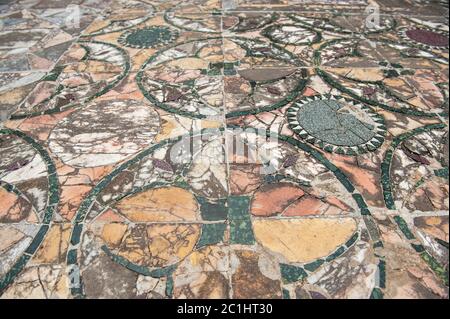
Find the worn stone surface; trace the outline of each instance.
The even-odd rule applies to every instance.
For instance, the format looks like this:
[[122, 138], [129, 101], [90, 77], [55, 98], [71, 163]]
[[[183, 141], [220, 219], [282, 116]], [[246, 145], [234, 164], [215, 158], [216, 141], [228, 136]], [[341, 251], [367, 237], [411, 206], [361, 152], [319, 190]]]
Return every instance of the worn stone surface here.
[[[232, 0], [53, 0], [1, 1], [0, 6], [0, 298], [102, 298], [193, 299], [230, 298], [267, 299], [448, 298], [449, 193], [448, 116], [449, 79], [448, 6], [444, 1], [406, 0], [402, 1], [378, 0], [380, 19], [374, 24], [368, 23], [368, 5], [374, 1]], [[71, 12], [81, 19], [70, 22]]]
[[[326, 219], [281, 220], [258, 220], [254, 221], [254, 228], [256, 239], [265, 247], [271, 251], [282, 255], [289, 263], [306, 263], [328, 255], [340, 245], [346, 242], [356, 230], [356, 224], [354, 220], [349, 218], [340, 220]], [[328, 229], [333, 231], [324, 231]]]

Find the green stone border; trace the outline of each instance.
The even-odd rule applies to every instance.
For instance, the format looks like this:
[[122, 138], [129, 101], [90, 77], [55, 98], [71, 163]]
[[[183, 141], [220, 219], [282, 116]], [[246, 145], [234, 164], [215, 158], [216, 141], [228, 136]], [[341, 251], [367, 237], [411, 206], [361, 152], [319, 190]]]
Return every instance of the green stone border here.
[[[131, 159], [123, 163], [114, 169], [111, 173], [106, 176], [93, 188], [90, 191], [81, 203], [72, 222], [73, 226], [70, 238], [70, 244], [68, 248], [66, 263], [69, 270], [69, 275], [73, 274], [79, 269], [78, 262], [78, 251], [84, 227], [86, 223], [86, 218], [97, 197], [110, 182], [123, 171], [129, 168], [157, 150], [165, 146], [171, 145], [181, 140], [183, 137], [192, 136], [193, 132], [191, 134], [179, 136], [171, 139], [167, 139], [144, 150]], [[176, 264], [167, 267], [151, 269], [145, 267], [141, 267], [116, 256], [112, 260], [133, 271], [140, 270], [137, 272], [144, 275], [148, 274], [165, 273], [165, 269], [172, 267], [176, 268]], [[125, 193], [110, 202], [114, 203], [128, 196], [131, 196], [145, 190], [160, 187], [175, 186], [185, 188], [181, 183], [174, 179], [173, 183], [167, 182], [156, 182], [137, 188]], [[201, 231], [201, 235], [197, 243], [195, 248], [199, 248], [203, 245], [218, 242], [217, 236], [210, 236], [210, 230], [207, 225], [216, 225], [223, 224], [223, 220], [217, 220], [217, 223], [208, 224], [199, 222], [202, 226]], [[81, 275], [72, 277], [70, 290], [73, 297], [78, 298], [85, 298], [84, 294]], [[206, 129], [201, 132], [217, 132], [213, 129]], [[167, 275], [169, 285], [170, 281], [170, 275]], [[112, 257], [112, 252], [108, 255]], [[171, 291], [170, 286], [167, 291]]]
[[[276, 12], [269, 12], [263, 14], [269, 15], [270, 13], [270, 18], [261, 24], [256, 26], [257, 27], [243, 28], [244, 27], [239, 28], [239, 25], [246, 19], [238, 15], [240, 12], [235, 12], [229, 11], [231, 12], [226, 12], [225, 16], [237, 17], [238, 19], [238, 24], [235, 26], [226, 31], [240, 33], [261, 29], [276, 21], [280, 18], [280, 15]], [[247, 12], [241, 12], [244, 13], [244, 14]]]
[[[25, 267], [27, 263], [32, 257], [42, 243], [48, 231], [59, 202], [60, 197], [59, 190], [59, 182], [54, 162], [43, 146], [42, 146], [31, 137], [20, 131], [13, 129], [6, 128], [0, 130], [0, 134], [11, 135], [17, 136], [30, 145], [37, 151], [46, 165], [47, 169], [48, 185], [49, 189], [48, 190], [47, 203], [40, 228], [28, 247], [22, 255], [5, 275], [0, 278], [0, 296], [22, 271]], [[18, 191], [15, 186], [6, 186], [5, 189], [16, 193]]]
[[[148, 64], [152, 63], [157, 58], [165, 52], [178, 46], [199, 41], [222, 40], [224, 39], [221, 37], [207, 37], [207, 38], [192, 40], [174, 44], [164, 48], [157, 52], [143, 63], [136, 75], [136, 82], [140, 90], [147, 100], [157, 107], [167, 112], [194, 119], [207, 119], [209, 116], [196, 112], [192, 112], [174, 108], [160, 101], [147, 91], [142, 82], [143, 75]], [[260, 113], [274, 110], [283, 107], [291, 102], [305, 89], [307, 81], [305, 78], [299, 80], [297, 85], [291, 93], [287, 95], [284, 99], [274, 104], [260, 108], [240, 111], [233, 111], [226, 114], [226, 118], [231, 118], [240, 116]], [[286, 54], [293, 60], [288, 62], [296, 61], [297, 64], [302, 64], [300, 60], [293, 54], [281, 47], [275, 44], [271, 44], [274, 49], [283, 51]], [[249, 39], [235, 36], [233, 37], [225, 38], [231, 40], [235, 39], [243, 41], [252, 41], [259, 44], [267, 44], [264, 42], [259, 40]], [[255, 56], [255, 55], [250, 48], [244, 45], [238, 44], [240, 46], [247, 52], [247, 56]], [[307, 73], [302, 76], [307, 77]]]
[[113, 253], [106, 245], [102, 245], [101, 248], [113, 261], [124, 267], [128, 269], [144, 276], [149, 276], [153, 278], [160, 278], [165, 277], [173, 273], [176, 268], [176, 264], [161, 268], [155, 269], [151, 269], [147, 267], [140, 266], [130, 261], [125, 258]]
[[[282, 135], [272, 132], [266, 130], [266, 137], [279, 140], [287, 143], [307, 153], [331, 171], [339, 181], [355, 200], [367, 230], [373, 243], [373, 248], [378, 251], [375, 255], [379, 262], [378, 277], [379, 275], [379, 284], [373, 290], [378, 298], [383, 298], [383, 290], [386, 285], [385, 269], [386, 265], [384, 254], [379, 249], [384, 247], [379, 230], [374, 220], [362, 195], [357, 192], [353, 185], [343, 172], [326, 158], [321, 152], [302, 142], [290, 136]], [[336, 249], [333, 253], [328, 256], [302, 266], [284, 264], [280, 264], [280, 268], [282, 272], [282, 278], [284, 283], [290, 283], [303, 280], [308, 276], [308, 272], [313, 272], [325, 263], [332, 261], [346, 252], [350, 247], [356, 243], [360, 235], [357, 231], [347, 242]], [[242, 127], [234, 125], [229, 125], [228, 128], [240, 128], [247, 132], [259, 133], [257, 129], [250, 127]]]
[[[348, 89], [333, 79], [327, 72], [322, 70], [323, 69], [316, 68], [316, 73], [328, 84], [332, 87], [340, 91], [341, 93], [346, 94], [355, 99], [363, 103], [370, 105], [374, 107], [378, 107], [382, 109], [390, 112], [403, 114], [412, 116], [432, 118], [436, 118], [439, 116], [435, 113], [430, 112], [425, 112], [410, 108], [400, 107], [402, 108], [395, 108], [382, 103], [365, 98], [355, 94], [352, 90]], [[444, 113], [439, 114], [444, 117], [448, 117], [448, 114]]]
[[[447, 126], [443, 124], [432, 124], [420, 127], [399, 135], [394, 138], [389, 148], [386, 152], [381, 167], [381, 181], [384, 199], [386, 207], [390, 210], [396, 210], [392, 189], [392, 185], [390, 179], [390, 169], [394, 153], [398, 146], [404, 141], [410, 138], [425, 132], [429, 132], [435, 130], [445, 129]], [[405, 237], [410, 243], [412, 247], [428, 265], [439, 278], [448, 286], [448, 271], [435, 258], [430, 255], [416, 238], [412, 231], [409, 228], [405, 220], [399, 215], [395, 215], [393, 218], [398, 227]]]
[[427, 252], [425, 248], [415, 236], [408, 226], [405, 220], [399, 215], [395, 215], [393, 218], [398, 227], [411, 246], [419, 255], [436, 275], [447, 287], [449, 286], [448, 275], [448, 270], [445, 266], [440, 264], [434, 257]]
[[[75, 217], [67, 257], [67, 265], [70, 272], [78, 268], [78, 251], [85, 222], [88, 213], [94, 203], [96, 198], [111, 181], [122, 172], [160, 148], [177, 142], [184, 138], [195, 134], [192, 133], [163, 141], [146, 149], [128, 161], [123, 163], [102, 179], [88, 194], [80, 205]], [[373, 248], [383, 247], [376, 225], [367, 226], [367, 218], [372, 218], [363, 198], [355, 189], [347, 177], [320, 152], [292, 137], [266, 132], [267, 137], [277, 137], [282, 141], [290, 144], [308, 153], [330, 170], [354, 198], [359, 208], [372, 240], [379, 240], [373, 244]], [[228, 218], [231, 229], [230, 238], [231, 243], [250, 245], [256, 243], [252, 232], [248, 234], [249, 226], [251, 229], [251, 219], [249, 215], [242, 215], [243, 207], [249, 207], [250, 199], [246, 196], [233, 196], [229, 198], [231, 202], [228, 209]], [[345, 244], [340, 246], [330, 255], [307, 264], [302, 267], [289, 265], [279, 267], [293, 269], [299, 272], [307, 274], [316, 270], [325, 262], [329, 262], [340, 256], [356, 243], [360, 235], [356, 231]], [[146, 269], [109, 254], [111, 258], [125, 267], [143, 274], [149, 274], [155, 272], [162, 272], [163, 269]], [[216, 236], [210, 236], [206, 231], [217, 231], [217, 229], [206, 230], [205, 226], [197, 243], [196, 249], [219, 242]], [[84, 298], [81, 277], [78, 277], [79, 281], [71, 289], [72, 295], [76, 298]], [[203, 134], [222, 132], [224, 128], [219, 129], [205, 129], [200, 132]], [[171, 275], [168, 275], [168, 296], [170, 296], [173, 288]], [[216, 223], [203, 225], [226, 225], [222, 219]], [[289, 276], [285, 274], [283, 282], [292, 282]], [[241, 230], [246, 231], [248, 236], [241, 237]], [[255, 128], [244, 128], [250, 130], [257, 133]], [[120, 198], [139, 191], [134, 191], [120, 197]], [[299, 280], [305, 277], [299, 275]], [[384, 258], [377, 255], [380, 260]], [[236, 233], [233, 238], [232, 232]], [[152, 187], [152, 185], [145, 186]]]
[[404, 141], [412, 137], [420, 134], [425, 132], [429, 132], [433, 130], [439, 130], [448, 127], [442, 123], [440, 124], [431, 124], [420, 127], [399, 135], [395, 137], [392, 141], [390, 146], [385, 153], [384, 158], [381, 164], [381, 183], [385, 204], [388, 209], [392, 210], [396, 210], [393, 193], [393, 189], [390, 178], [390, 172], [392, 159], [395, 151], [398, 146]]
[[[92, 43], [104, 45], [108, 46], [113, 47], [123, 56], [125, 63], [123, 72], [113, 81], [101, 90], [89, 97], [80, 101], [74, 103], [70, 103], [62, 107], [57, 107], [50, 109], [42, 111], [16, 115], [12, 114], [10, 117], [11, 120], [16, 120], [29, 118], [43, 115], [47, 115], [59, 113], [68, 109], [74, 106], [82, 107], [96, 98], [105, 94], [111, 90], [123, 80], [129, 73], [131, 67], [130, 58], [125, 50], [113, 44], [104, 42], [96, 41], [82, 41], [74, 42], [79, 44], [84, 47], [82, 43]], [[39, 81], [44, 81], [49, 76], [52, 81], [56, 81], [58, 77], [62, 70], [58, 70], [62, 66], [58, 66], [53, 69], [49, 74]], [[59, 94], [64, 88], [61, 84], [54, 93], [50, 97], [40, 103], [45, 103]], [[90, 60], [89, 56], [90, 52], [87, 50], [85, 57], [79, 61]]]
[[[341, 39], [333, 39], [322, 44], [318, 49], [314, 51], [313, 58], [316, 73], [330, 86], [351, 97], [361, 102], [372, 106], [381, 108], [387, 111], [408, 115], [422, 117], [428, 117], [433, 118], [438, 116], [436, 113], [417, 110], [413, 108], [409, 108], [403, 107], [397, 108], [360, 96], [351, 90], [342, 85], [331, 76], [326, 71], [321, 68], [321, 51], [330, 45], [344, 41], [349, 41], [354, 40], [359, 41], [362, 39], [354, 38], [345, 38]], [[377, 40], [378, 43], [397, 45], [404, 45], [413, 48], [410, 44], [400, 42], [398, 43], [386, 40]], [[372, 82], [365, 82], [352, 79], [347, 80], [359, 83], [368, 83], [375, 84], [382, 89], [384, 88], [384, 84], [380, 81]], [[448, 117], [448, 114], [441, 112], [440, 116]], [[422, 49], [425, 52], [434, 55], [433, 53]], [[446, 60], [448, 65], [448, 59], [444, 58], [440, 58]], [[393, 97], [393, 98], [402, 102], [400, 99]], [[415, 56], [419, 58], [425, 58], [423, 57]], [[403, 55], [401, 51], [399, 55]], [[436, 61], [436, 59], [429, 59]]]
[[301, 93], [303, 93], [309, 80], [304, 79], [300, 79], [297, 85], [290, 94], [287, 95], [286, 98], [272, 105], [262, 107], [253, 109], [245, 110], [240, 110], [228, 112], [225, 116], [226, 119], [229, 119], [243, 116], [261, 114], [259, 113], [268, 112], [279, 109], [295, 100]]
[[109, 27], [116, 21], [124, 21], [125, 19], [124, 20], [120, 20], [110, 21], [110, 23], [106, 26], [99, 30], [89, 34], [83, 34], [79, 37], [82, 38], [88, 38], [108, 34], [125, 31], [126, 30], [139, 26], [141, 24], [145, 23], [149, 20], [154, 17], [153, 13], [148, 13], [149, 17], [146, 18], [142, 21], [134, 25], [117, 29], [118, 30], [108, 31], [105, 32], [101, 30], [103, 30], [108, 27]]
[[297, 266], [288, 264], [280, 263], [280, 268], [282, 279], [284, 284], [292, 283], [303, 280], [313, 273], [323, 265], [331, 262], [345, 253], [357, 242], [360, 237], [360, 232], [356, 231], [345, 244], [340, 246], [327, 256], [308, 263], [302, 266]]
[[[181, 136], [176, 138], [165, 140], [148, 148], [141, 152], [131, 159], [117, 166], [113, 171], [98, 182], [88, 193], [81, 203], [72, 222], [73, 226], [70, 238], [70, 244], [68, 248], [66, 263], [69, 270], [69, 274], [72, 274], [79, 269], [78, 262], [78, 251], [82, 233], [87, 215], [94, 203], [96, 198], [107, 185], [118, 175], [122, 172], [138, 162], [143, 158], [160, 148], [175, 142], [181, 140]], [[76, 298], [83, 298], [84, 296], [82, 285], [81, 275], [73, 278], [70, 289], [72, 295]]]
[[[325, 27], [315, 26], [303, 21], [293, 14], [286, 14], [290, 19], [296, 22], [306, 26], [313, 29], [318, 29], [322, 31], [325, 31], [333, 33], [339, 33], [348, 35], [352, 35], [356, 32], [347, 30], [332, 23], [329, 18], [325, 18], [305, 17], [307, 18], [324, 21], [334, 27]], [[392, 19], [392, 25], [379, 30], [369, 31], [361, 33], [363, 34], [376, 34], [388, 32], [395, 29], [398, 24], [394, 17], [390, 16], [388, 17]], [[339, 16], [341, 15], [336, 15]]]

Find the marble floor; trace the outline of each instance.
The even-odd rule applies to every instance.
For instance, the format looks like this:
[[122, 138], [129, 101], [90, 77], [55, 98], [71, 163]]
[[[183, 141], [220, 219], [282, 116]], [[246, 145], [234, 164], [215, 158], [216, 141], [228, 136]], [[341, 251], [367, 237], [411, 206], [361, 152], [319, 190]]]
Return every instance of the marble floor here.
[[0, 0], [0, 298], [256, 298], [261, 299], [448, 298], [449, 197], [448, 112], [449, 78], [448, 1], [416, 0], [343, 1], [273, 0]]

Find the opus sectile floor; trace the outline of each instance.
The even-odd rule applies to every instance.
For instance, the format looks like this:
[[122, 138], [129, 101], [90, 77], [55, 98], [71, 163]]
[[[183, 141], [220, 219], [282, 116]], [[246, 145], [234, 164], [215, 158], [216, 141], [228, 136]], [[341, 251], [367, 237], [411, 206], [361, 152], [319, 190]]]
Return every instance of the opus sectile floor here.
[[448, 8], [446, 1], [378, 0], [380, 17], [368, 28], [367, 1], [246, 0], [63, 0], [0, 1], [0, 298], [289, 298], [293, 299], [352, 298], [448, 298], [449, 189], [448, 184]]

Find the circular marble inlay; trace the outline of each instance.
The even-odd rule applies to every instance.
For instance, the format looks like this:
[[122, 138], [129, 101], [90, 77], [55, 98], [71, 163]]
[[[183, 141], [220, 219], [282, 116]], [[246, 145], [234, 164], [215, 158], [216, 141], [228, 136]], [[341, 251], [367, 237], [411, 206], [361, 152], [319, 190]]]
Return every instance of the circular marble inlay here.
[[166, 27], [154, 26], [150, 27], [128, 31], [123, 33], [118, 40], [118, 42], [125, 46], [136, 48], [147, 48], [158, 47], [169, 43], [173, 41], [177, 38], [178, 34], [174, 31]]
[[291, 128], [303, 139], [327, 151], [350, 155], [355, 155], [375, 150], [383, 143], [385, 131], [384, 122], [383, 118], [372, 111], [366, 106], [344, 98], [335, 96], [330, 98], [322, 97], [317, 97], [307, 98], [296, 103], [288, 109], [288, 121]]
[[405, 31], [406, 36], [410, 39], [419, 43], [431, 46], [441, 47], [445, 47], [449, 45], [449, 41], [448, 37], [442, 34], [433, 31], [422, 29], [413, 29]]
[[[257, 113], [282, 107], [292, 101], [300, 92], [306, 83], [308, 73], [306, 69], [297, 67], [304, 65], [302, 61], [288, 51], [279, 46], [269, 45], [263, 41], [239, 37], [201, 39], [184, 42], [159, 51], [150, 57], [143, 65], [136, 76], [137, 83], [144, 96], [154, 105], [168, 112], [193, 118], [216, 117], [223, 113], [223, 107], [227, 109], [227, 117], [241, 116], [246, 113]], [[254, 67], [255, 63], [254, 59], [258, 59], [258, 68]], [[276, 63], [277, 67], [275, 71], [272, 63]]]

